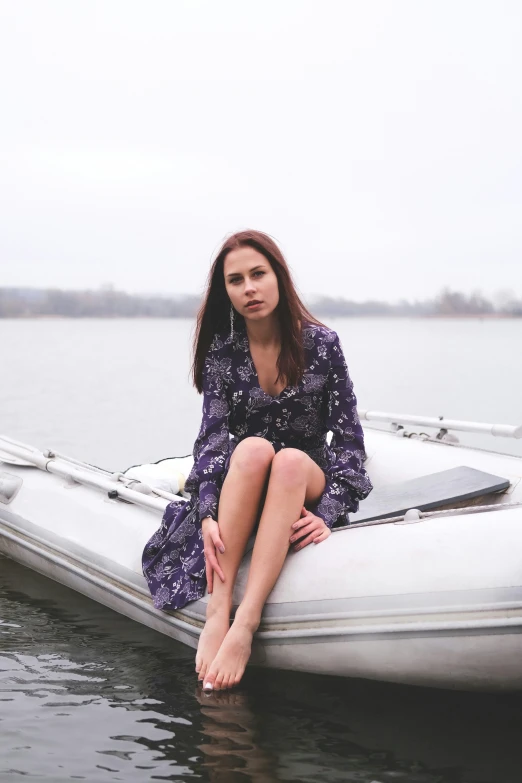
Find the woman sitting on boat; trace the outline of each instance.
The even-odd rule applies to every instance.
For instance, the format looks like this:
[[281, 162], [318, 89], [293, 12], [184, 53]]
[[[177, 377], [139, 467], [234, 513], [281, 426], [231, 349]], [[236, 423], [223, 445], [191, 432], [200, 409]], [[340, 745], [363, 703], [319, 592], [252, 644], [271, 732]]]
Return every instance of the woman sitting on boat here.
[[[167, 505], [161, 526], [145, 547], [142, 564], [156, 607], [173, 610], [210, 592], [206, 623], [200, 638], [196, 658], [196, 670], [206, 690], [230, 688], [240, 681], [251, 652], [252, 637], [258, 627], [265, 602], [280, 573], [288, 553], [326, 541], [334, 524], [347, 524], [349, 514], [373, 488], [363, 466], [364, 444], [353, 389], [337, 333], [317, 321], [300, 301], [281, 250], [268, 235], [255, 231], [242, 231], [226, 239], [211, 268], [205, 300], [198, 315], [194, 344], [193, 381], [203, 398], [202, 424], [194, 446], [194, 463], [185, 487], [191, 499]], [[248, 540], [257, 527], [246, 589], [231, 626], [230, 621], [234, 583]], [[333, 432], [330, 446], [325, 438], [328, 431]]]

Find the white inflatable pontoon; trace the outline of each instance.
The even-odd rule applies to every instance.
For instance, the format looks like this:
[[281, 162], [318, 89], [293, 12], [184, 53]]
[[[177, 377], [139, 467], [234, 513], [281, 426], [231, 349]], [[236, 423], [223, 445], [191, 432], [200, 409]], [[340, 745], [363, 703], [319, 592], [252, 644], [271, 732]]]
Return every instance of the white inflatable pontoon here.
[[[522, 428], [360, 411], [362, 421], [389, 422], [388, 432], [365, 425], [367, 468], [375, 487], [347, 528], [339, 529], [324, 543], [289, 555], [281, 575], [268, 600], [253, 651], [252, 663], [278, 668], [445, 688], [495, 690], [522, 690], [522, 458], [461, 446], [449, 431], [489, 432], [493, 436], [522, 437]], [[45, 452], [0, 436], [0, 553], [164, 634], [195, 647], [204, 622], [206, 598], [170, 614], [154, 609], [141, 568], [142, 548], [159, 525], [165, 504], [180, 497], [192, 458], [173, 459], [115, 474], [50, 451]], [[250, 561], [247, 551], [236, 584], [235, 604], [240, 601]], [[417, 430], [436, 427], [432, 435]]]

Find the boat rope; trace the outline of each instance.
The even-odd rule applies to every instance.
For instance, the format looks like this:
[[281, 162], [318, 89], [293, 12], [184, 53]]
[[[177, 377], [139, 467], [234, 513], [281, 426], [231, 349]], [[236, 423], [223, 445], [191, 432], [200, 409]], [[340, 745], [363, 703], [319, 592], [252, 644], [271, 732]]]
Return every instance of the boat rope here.
[[[421, 521], [425, 519], [474, 514], [497, 510], [507, 510], [522, 507], [522, 502], [510, 502], [479, 506], [473, 506], [435, 511], [422, 511], [418, 509], [411, 509], [403, 515], [398, 515], [381, 519], [349, 524], [342, 527], [334, 528], [332, 532], [336, 532], [343, 530], [374, 526], [384, 524], [410, 524]], [[406, 517], [412, 512], [417, 512], [416, 516]]]

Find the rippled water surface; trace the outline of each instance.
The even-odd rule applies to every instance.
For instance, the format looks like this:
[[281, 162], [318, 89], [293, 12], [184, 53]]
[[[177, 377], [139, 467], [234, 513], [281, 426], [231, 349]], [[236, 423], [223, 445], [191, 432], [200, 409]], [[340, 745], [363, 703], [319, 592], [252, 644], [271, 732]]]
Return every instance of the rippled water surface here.
[[194, 680], [192, 651], [9, 561], [0, 558], [0, 781], [22, 779], [116, 781], [176, 780], [231, 781], [356, 781], [363, 783], [455, 783], [465, 781], [520, 783], [522, 776], [520, 733], [522, 726], [522, 698], [450, 693], [338, 680], [332, 678], [250, 669], [238, 692], [203, 695]]
[[[352, 781], [359, 783], [522, 783], [522, 695], [497, 696], [433, 691], [250, 668], [238, 691], [202, 696], [193, 673], [193, 651], [134, 623], [6, 559], [0, 558], [0, 782], [22, 780], [147, 781], [151, 780], [254, 781]], [[200, 402], [187, 381], [190, 323], [170, 321], [0, 321], [2, 380], [0, 387], [0, 431], [37, 446], [57, 449], [113, 469], [190, 451], [199, 422]], [[522, 322], [352, 320], [332, 324], [340, 333], [362, 407], [514, 423], [522, 423], [520, 346], [522, 342]], [[500, 449], [522, 454], [520, 443], [495, 441]]]

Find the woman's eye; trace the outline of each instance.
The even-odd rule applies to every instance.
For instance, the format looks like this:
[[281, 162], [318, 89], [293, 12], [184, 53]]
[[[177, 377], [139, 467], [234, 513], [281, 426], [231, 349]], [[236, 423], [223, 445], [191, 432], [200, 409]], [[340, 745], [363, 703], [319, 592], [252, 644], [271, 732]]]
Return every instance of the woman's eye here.
[[264, 275], [264, 271], [259, 270], [254, 273], [254, 276], [260, 275]]

